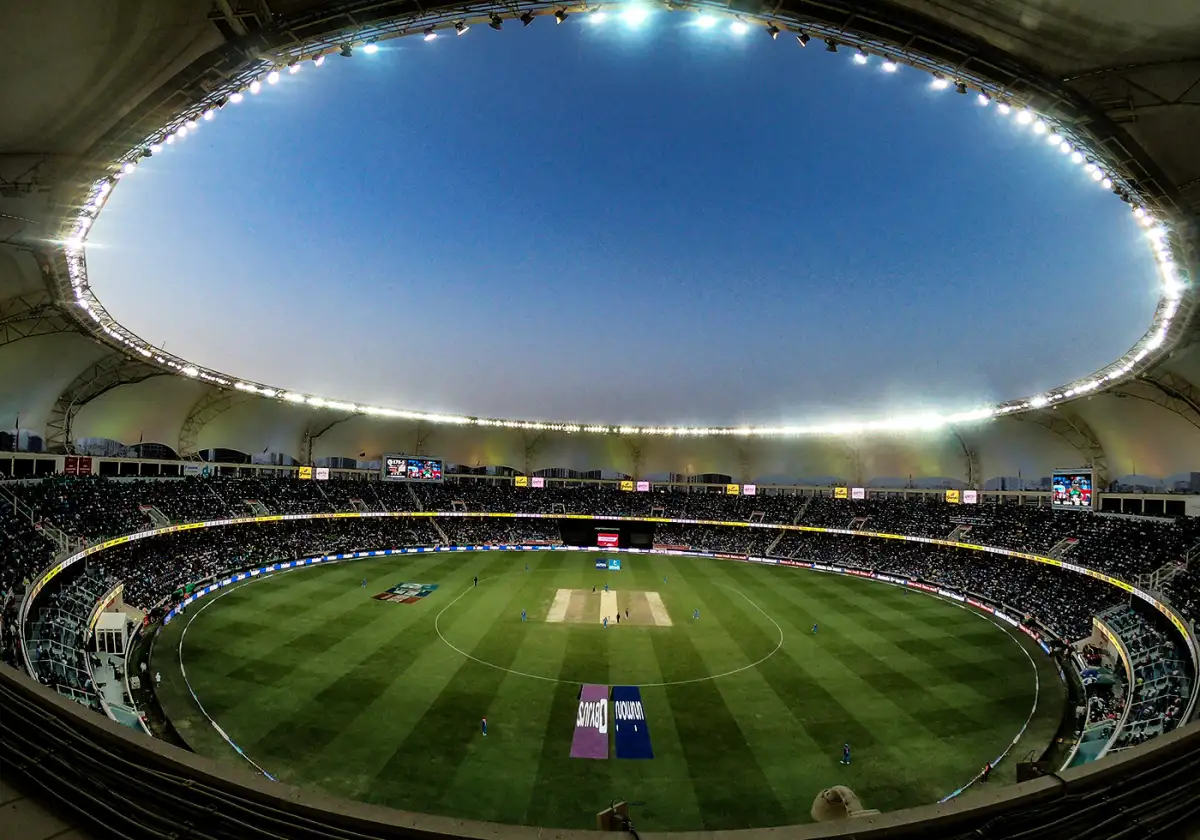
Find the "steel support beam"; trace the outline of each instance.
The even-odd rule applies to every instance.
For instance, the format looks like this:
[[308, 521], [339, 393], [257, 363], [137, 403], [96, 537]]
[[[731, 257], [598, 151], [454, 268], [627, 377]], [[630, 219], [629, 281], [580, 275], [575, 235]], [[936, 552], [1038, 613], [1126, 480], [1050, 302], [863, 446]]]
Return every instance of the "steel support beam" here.
[[1186, 378], [1178, 374], [1159, 368], [1139, 377], [1136, 381], [1114, 391], [1113, 395], [1120, 398], [1132, 398], [1144, 400], [1160, 407], [1180, 417], [1200, 430], [1200, 390]]
[[81, 373], [62, 391], [51, 410], [47, 424], [47, 449], [53, 453], [74, 453], [73, 422], [79, 411], [91, 401], [118, 387], [143, 381], [149, 378], [166, 374], [155, 367], [129, 357], [119, 352], [112, 352], [90, 365]]
[[240, 391], [215, 388], [208, 391], [195, 403], [182, 424], [177, 452], [182, 460], [196, 457], [198, 434], [207, 423], [226, 411], [251, 399], [252, 395]]
[[1065, 405], [1054, 409], [1034, 411], [1012, 415], [1018, 419], [1035, 423], [1054, 433], [1066, 441], [1084, 457], [1086, 465], [1094, 471], [1093, 486], [1102, 491], [1108, 487], [1109, 479], [1109, 468], [1107, 456], [1098, 438], [1082, 418], [1066, 410]]
[[312, 452], [315, 441], [325, 433], [340, 424], [361, 415], [357, 412], [350, 412], [339, 418], [327, 423], [317, 431], [313, 431], [313, 427], [311, 424], [305, 429], [302, 447], [303, 458], [302, 463], [308, 465], [313, 465], [313, 457]]
[[969, 446], [957, 428], [952, 426], [951, 430], [962, 448], [964, 458], [965, 478], [967, 489], [980, 489], [983, 481], [981, 466], [978, 452]]
[[32, 292], [28, 294], [0, 301], [0, 347], [28, 338], [58, 333], [77, 331], [74, 322], [64, 316], [60, 309], [52, 301], [48, 292]]

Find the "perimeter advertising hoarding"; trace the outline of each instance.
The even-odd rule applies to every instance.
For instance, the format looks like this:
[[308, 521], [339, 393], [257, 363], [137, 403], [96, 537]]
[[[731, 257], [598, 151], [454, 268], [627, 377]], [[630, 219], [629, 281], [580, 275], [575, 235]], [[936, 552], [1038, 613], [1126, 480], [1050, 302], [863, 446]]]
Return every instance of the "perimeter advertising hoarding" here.
[[945, 502], [952, 504], [959, 504], [961, 501], [961, 495], [959, 490], [955, 489], [949, 489], [945, 491]]
[[622, 491], [633, 492], [635, 488], [635, 483], [631, 480], [621, 480], [619, 484], [619, 489]]
[[1051, 492], [1051, 507], [1057, 509], [1087, 511], [1093, 510], [1093, 470], [1086, 468], [1053, 470]]
[[530, 477], [529, 486], [533, 488], [544, 488], [545, 484], [545, 478], [540, 476], [534, 476]]
[[756, 484], [744, 484], [742, 487], [742, 495], [749, 496], [755, 496], [757, 492]]
[[975, 490], [963, 490], [961, 496], [962, 503], [967, 504], [978, 504], [978, 492]]
[[739, 484], [726, 484], [726, 495], [739, 495], [741, 489]]
[[865, 500], [866, 497], [865, 492], [865, 488], [859, 487], [851, 488], [851, 499], [856, 500]]
[[439, 483], [443, 481], [443, 463], [441, 459], [419, 456], [409, 456], [389, 454], [383, 457], [381, 473], [381, 479], [385, 481], [401, 481], [425, 483]]
[[314, 475], [315, 480], [329, 480], [330, 476], [330, 469], [327, 467], [316, 467]]
[[313, 477], [313, 468], [310, 466], [301, 466], [298, 470], [297, 478], [303, 480], [311, 480]]
[[849, 499], [849, 492], [847, 487], [835, 487], [834, 490], [834, 495], [833, 493], [835, 499]]
[[650, 492], [650, 481], [636, 481], [636, 492]]
[[514, 486], [519, 487], [525, 487], [529, 486], [529, 479], [527, 476], [519, 475], [514, 477]]

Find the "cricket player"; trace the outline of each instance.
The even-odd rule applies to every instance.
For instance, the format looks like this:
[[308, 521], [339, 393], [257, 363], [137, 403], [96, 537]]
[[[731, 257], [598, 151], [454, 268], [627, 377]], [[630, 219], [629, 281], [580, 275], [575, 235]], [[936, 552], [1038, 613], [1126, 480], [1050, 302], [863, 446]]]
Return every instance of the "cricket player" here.
[[477, 588], [478, 584], [478, 578], [476, 575], [473, 579], [474, 584]]
[[521, 621], [526, 623], [527, 619], [527, 615], [526, 610], [523, 609], [521, 613]]
[[481, 718], [481, 726], [482, 734], [485, 738], [487, 735], [487, 721], [486, 716]]
[[367, 580], [363, 579], [361, 583], [361, 588], [365, 588], [367, 585]]
[[606, 615], [603, 619], [603, 628], [607, 630], [608, 622], [608, 618]]
[[819, 624], [815, 623], [812, 627], [812, 634], [815, 635], [818, 633], [818, 625]]
[[843, 748], [843, 756], [840, 764], [847, 765], [851, 765], [851, 751], [849, 743], [844, 743]]
[[693, 618], [694, 620], [698, 620], [700, 617], [700, 612], [697, 607], [697, 609], [694, 609]]

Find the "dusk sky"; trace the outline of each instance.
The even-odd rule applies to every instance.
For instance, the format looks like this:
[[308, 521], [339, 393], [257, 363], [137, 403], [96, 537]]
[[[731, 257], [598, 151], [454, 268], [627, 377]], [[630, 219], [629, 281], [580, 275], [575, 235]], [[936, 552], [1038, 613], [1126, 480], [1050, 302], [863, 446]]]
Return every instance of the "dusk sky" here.
[[196, 362], [271, 385], [391, 407], [509, 417], [627, 423], [739, 424], [879, 417], [898, 410], [955, 409], [1031, 394], [1093, 371], [1131, 347], [1149, 324], [1157, 294], [1149, 251], [1126, 207], [1029, 131], [966, 96], [930, 90], [927, 76], [907, 67], [889, 75], [813, 44], [803, 51], [792, 38], [683, 27], [685, 15], [658, 14], [636, 32], [616, 21], [597, 27], [576, 14], [560, 27], [543, 17], [526, 29], [511, 20], [500, 34], [478, 25], [464, 36], [388, 41], [376, 55], [334, 56], [224, 111], [123, 181], [91, 233], [88, 256], [92, 286], [111, 313], [145, 339]]

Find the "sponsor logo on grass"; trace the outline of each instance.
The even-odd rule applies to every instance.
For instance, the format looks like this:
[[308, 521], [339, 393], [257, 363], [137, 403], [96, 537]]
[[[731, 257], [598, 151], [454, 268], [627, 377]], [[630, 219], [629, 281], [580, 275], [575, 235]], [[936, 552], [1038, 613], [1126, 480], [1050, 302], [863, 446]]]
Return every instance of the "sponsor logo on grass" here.
[[607, 562], [607, 570], [614, 570], [618, 571], [621, 570], [621, 560], [618, 558], [610, 558]]
[[386, 592], [374, 596], [375, 599], [397, 603], [416, 603], [429, 595], [438, 588], [438, 584], [427, 584], [406, 582], [393, 587]]
[[613, 717], [616, 757], [620, 759], [652, 759], [653, 755], [649, 731], [639, 688], [629, 686], [617, 686], [612, 689]]
[[608, 687], [603, 685], [586, 684], [581, 687], [576, 721], [570, 754], [571, 758], [607, 759], [609, 746]]
[[606, 570], [608, 567], [608, 562], [602, 558], [595, 561], [595, 568], [598, 570]]

